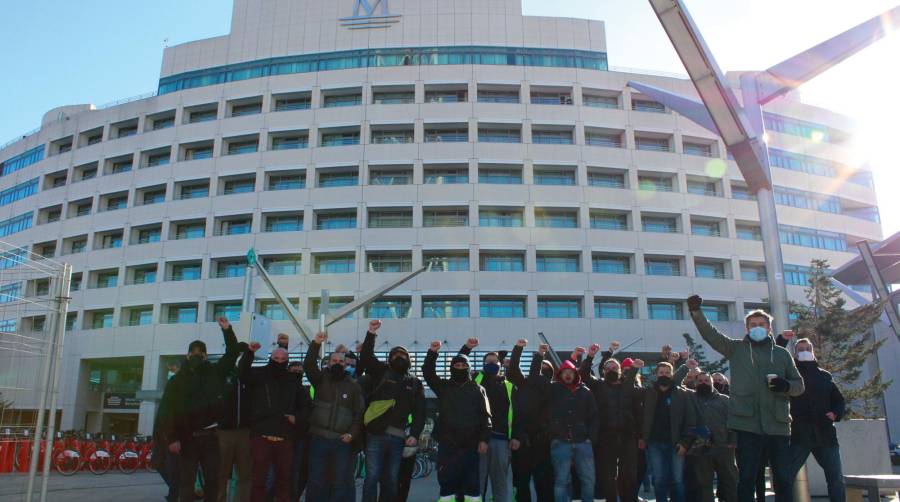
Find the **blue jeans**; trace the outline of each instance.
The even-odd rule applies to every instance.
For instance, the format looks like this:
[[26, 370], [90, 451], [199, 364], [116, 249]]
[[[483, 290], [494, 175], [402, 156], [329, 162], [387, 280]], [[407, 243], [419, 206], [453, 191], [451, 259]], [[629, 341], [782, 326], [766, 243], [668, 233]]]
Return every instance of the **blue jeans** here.
[[380, 499], [390, 501], [396, 500], [398, 485], [400, 464], [404, 447], [404, 439], [396, 436], [369, 434], [367, 438], [367, 443], [365, 452], [366, 474], [363, 486], [363, 502], [376, 502], [379, 498], [378, 489], [379, 481], [381, 485]]
[[675, 446], [667, 442], [649, 442], [647, 448], [647, 458], [651, 471], [656, 502], [667, 502], [671, 500], [675, 502], [684, 502], [685, 498], [684, 485], [684, 456], [677, 455]]
[[765, 464], [766, 459], [763, 453], [766, 448], [771, 459], [776, 502], [792, 502], [794, 474], [791, 470], [791, 464], [790, 441], [788, 436], [762, 435], [744, 431], [737, 431], [737, 462], [739, 474], [738, 489], [738, 502], [753, 502], [755, 498], [755, 489], [757, 474], [761, 466]]
[[790, 446], [791, 460], [791, 479], [793, 480], [808, 458], [810, 452], [822, 468], [826, 479], [830, 502], [844, 502], [846, 498], [846, 491], [843, 477], [839, 446], [836, 444], [815, 446], [802, 441], [792, 441]]
[[553, 440], [551, 444], [551, 459], [554, 471], [554, 502], [568, 502], [572, 500], [570, 495], [571, 469], [573, 459], [581, 490], [581, 501], [594, 501], [595, 473], [593, 450], [591, 442], [571, 443], [557, 440]]
[[355, 502], [356, 492], [352, 469], [348, 469], [352, 460], [352, 450], [351, 445], [343, 442], [339, 439], [327, 439], [311, 434], [309, 438], [309, 453], [307, 495], [308, 500], [319, 502]]

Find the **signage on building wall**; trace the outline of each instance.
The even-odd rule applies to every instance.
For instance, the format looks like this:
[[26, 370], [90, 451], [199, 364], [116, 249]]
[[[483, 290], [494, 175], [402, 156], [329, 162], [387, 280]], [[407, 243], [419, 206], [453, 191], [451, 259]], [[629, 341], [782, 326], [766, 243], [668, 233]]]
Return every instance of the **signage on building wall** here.
[[400, 21], [400, 15], [390, 13], [389, 0], [353, 0], [354, 6], [353, 11], [353, 15], [339, 19], [341, 25], [353, 29], [387, 28]]
[[104, 397], [104, 409], [139, 409], [140, 407], [141, 400], [136, 398], [135, 394], [131, 393], [107, 393]]

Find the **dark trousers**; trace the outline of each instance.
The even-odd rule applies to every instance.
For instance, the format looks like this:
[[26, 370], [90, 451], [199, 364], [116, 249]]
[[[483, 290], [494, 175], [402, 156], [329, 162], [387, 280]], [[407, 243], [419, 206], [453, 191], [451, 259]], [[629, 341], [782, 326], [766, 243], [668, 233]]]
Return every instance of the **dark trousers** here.
[[690, 457], [689, 461], [693, 466], [693, 470], [696, 476], [696, 482], [698, 498], [694, 499], [703, 502], [713, 502], [713, 478], [715, 474], [717, 482], [717, 490], [720, 499], [726, 502], [737, 502], [737, 467], [735, 463], [734, 448], [718, 447], [705, 454]]
[[806, 462], [811, 453], [822, 468], [826, 479], [830, 502], [844, 502], [846, 498], [846, 488], [843, 480], [842, 467], [839, 448], [838, 444], [830, 445], [816, 445], [803, 441], [791, 441], [791, 473], [793, 479]]
[[414, 468], [415, 468], [416, 456], [412, 456], [410, 457], [401, 459], [398, 477], [398, 488], [396, 498], [392, 501], [385, 499], [382, 492], [379, 495], [379, 502], [406, 502], [408, 497]]
[[[636, 453], [637, 463], [637, 472], [636, 481], [633, 492], [633, 501], [639, 497], [639, 493], [647, 475], [647, 463], [645, 450], [637, 449]], [[624, 493], [621, 489], [620, 487], [620, 493]], [[649, 479], [647, 482], [650, 483]]]
[[275, 502], [289, 502], [291, 487], [291, 469], [293, 461], [293, 440], [272, 441], [259, 436], [252, 436], [251, 441], [252, 463], [252, 477], [251, 502], [265, 502], [267, 493], [266, 482], [270, 468], [274, 467], [274, 486]]
[[629, 434], [601, 434], [600, 438], [594, 448], [596, 469], [600, 494], [609, 502], [614, 502], [618, 500], [631, 502], [636, 501], [637, 493], [636, 487], [637, 481], [637, 439]]
[[224, 502], [228, 500], [229, 485], [233, 472], [236, 472], [236, 490], [232, 497], [233, 502], [246, 502], [250, 501], [251, 463], [251, 454], [249, 430], [245, 429], [233, 429], [229, 430], [219, 429], [218, 436], [221, 460], [219, 469], [218, 502]]
[[376, 502], [379, 498], [379, 492], [389, 500], [393, 500], [397, 497], [399, 472], [404, 446], [404, 439], [396, 436], [368, 434], [367, 439], [365, 460], [366, 464], [366, 474], [363, 486], [363, 502]]
[[763, 435], [742, 431], [737, 431], [737, 462], [739, 474], [739, 478], [737, 490], [739, 502], [753, 502], [754, 498], [757, 475], [759, 467], [765, 463], [764, 449], [767, 447], [771, 458], [776, 502], [793, 502], [793, 492], [792, 488], [794, 477], [791, 471], [789, 437], [785, 436]]
[[438, 450], [438, 459], [437, 466], [441, 497], [454, 496], [461, 493], [465, 496], [474, 497], [480, 497], [479, 476], [479, 456], [476, 447], [461, 447], [453, 445], [441, 444]]
[[518, 451], [513, 451], [511, 459], [515, 502], [531, 502], [531, 483], [534, 483], [536, 498], [536, 502], [553, 502], [553, 469], [550, 454], [550, 448], [549, 441], [523, 442]]
[[178, 502], [180, 486], [179, 480], [180, 474], [180, 456], [169, 452], [164, 444], [158, 447], [154, 446], [153, 457], [155, 460], [158, 455], [161, 460], [157, 466], [158, 473], [168, 487], [168, 492], [166, 496], [167, 502]]
[[353, 455], [352, 446], [337, 438], [329, 439], [312, 434], [308, 438], [309, 443], [308, 476], [306, 499], [312, 502], [355, 502], [356, 492], [352, 466]]
[[699, 500], [698, 484], [695, 469], [694, 456], [685, 456], [684, 475], [684, 484], [685, 500], [690, 501]]
[[295, 501], [299, 501], [306, 487], [308, 476], [308, 462], [307, 439], [304, 437], [294, 441], [294, 451], [292, 467], [292, 483], [291, 500]]
[[181, 444], [179, 479], [180, 487], [180, 502], [193, 502], [195, 494], [194, 489], [198, 468], [202, 469], [204, 500], [210, 502], [217, 501], [218, 493], [218, 472], [220, 460], [218, 437], [214, 430], [199, 433], [187, 441]]

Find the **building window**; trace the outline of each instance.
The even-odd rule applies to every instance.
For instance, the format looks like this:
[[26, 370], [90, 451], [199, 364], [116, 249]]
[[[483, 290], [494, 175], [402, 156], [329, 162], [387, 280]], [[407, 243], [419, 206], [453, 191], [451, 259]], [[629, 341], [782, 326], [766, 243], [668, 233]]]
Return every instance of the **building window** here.
[[571, 186], [576, 184], [575, 169], [569, 169], [535, 168], [533, 174], [534, 184], [539, 185]]
[[203, 198], [208, 197], [209, 193], [209, 186], [205, 184], [203, 185], [182, 185], [180, 192], [180, 199], [184, 200], [191, 199]]
[[430, 168], [426, 167], [424, 171], [424, 184], [464, 184], [469, 182], [469, 171], [467, 166], [458, 168]]
[[99, 289], [116, 287], [118, 280], [118, 271], [104, 271], [102, 272], [97, 272], [96, 279], [97, 277], [96, 286]]
[[460, 208], [426, 208], [423, 212], [423, 227], [463, 227], [468, 226], [469, 220], [469, 207], [462, 207]]
[[240, 315], [242, 311], [242, 303], [238, 300], [237, 302], [219, 303], [214, 304], [213, 311], [213, 319], [216, 320], [222, 316], [231, 322], [238, 322], [240, 319]]
[[677, 217], [653, 216], [642, 216], [642, 228], [644, 232], [667, 233], [678, 233], [677, 221]]
[[400, 299], [390, 298], [381, 298], [371, 303], [367, 308], [366, 317], [372, 319], [396, 319], [408, 317], [411, 305], [411, 300], [407, 298]]
[[667, 152], [671, 151], [670, 143], [668, 138], [635, 137], [635, 149], [646, 151]]
[[412, 170], [402, 169], [371, 169], [370, 174], [369, 185], [407, 185], [411, 184], [413, 175]]
[[610, 109], [619, 109], [619, 101], [617, 96], [598, 95], [585, 93], [583, 96], [583, 105], [588, 107]]
[[133, 274], [133, 284], [139, 285], [140, 284], [151, 284], [156, 282], [156, 278], [157, 272], [156, 265], [151, 267], [147, 267], [135, 268]]
[[666, 113], [666, 107], [661, 103], [655, 101], [636, 99], [632, 99], [632, 110], [635, 111], [657, 113]]
[[519, 128], [486, 128], [480, 127], [478, 130], [478, 141], [488, 143], [521, 143], [521, 132]]
[[479, 183], [490, 184], [522, 184], [522, 167], [479, 167]]
[[625, 188], [625, 174], [623, 173], [608, 172], [593, 170], [589, 170], [587, 179], [589, 187], [590, 186], [612, 188], [616, 188], [620, 189]]
[[138, 235], [137, 244], [145, 244], [150, 243], [159, 242], [161, 238], [161, 227], [156, 227], [152, 228], [142, 229], [138, 230]]
[[91, 313], [91, 329], [98, 329], [111, 328], [113, 321], [113, 311], [109, 310], [105, 310], [103, 311], [96, 311]]
[[672, 192], [673, 190], [673, 177], [669, 176], [640, 175], [638, 179], [639, 190], [649, 191]]
[[265, 217], [265, 232], [298, 232], [303, 230], [303, 219], [302, 215], [270, 215]]
[[448, 252], [446, 253], [423, 254], [423, 262], [430, 265], [428, 271], [433, 272], [469, 272], [469, 256], [468, 252]]
[[340, 146], [359, 145], [360, 135], [359, 131], [353, 131], [351, 132], [337, 132], [327, 133], [323, 132], [321, 138], [321, 146], [324, 147]]
[[255, 102], [238, 104], [232, 104], [231, 115], [233, 117], [238, 117], [242, 116], [255, 115], [261, 113], [262, 109], [262, 103], [259, 101]]
[[719, 222], [698, 220], [691, 220], [692, 235], [715, 237], [721, 237], [720, 224]]
[[87, 240], [85, 239], [78, 239], [71, 242], [71, 254], [75, 254], [83, 252], [86, 250]]
[[683, 320], [683, 311], [681, 303], [677, 302], [663, 301], [648, 301], [648, 311], [649, 319], [654, 320]]
[[251, 218], [247, 218], [243, 219], [224, 220], [220, 222], [220, 235], [237, 235], [248, 234], [251, 232], [252, 220]]
[[826, 126], [794, 118], [766, 112], [764, 115], [765, 129], [772, 131], [802, 137], [817, 142], [831, 142], [831, 130]]
[[835, 251], [847, 251], [847, 237], [842, 234], [812, 229], [794, 227], [780, 224], [779, 229], [780, 240], [782, 244], [786, 244]]
[[537, 306], [539, 318], [578, 318], [582, 317], [582, 300], [574, 298], [538, 298]]
[[552, 130], [532, 129], [532, 144], [572, 145], [573, 143], [573, 130]]
[[302, 268], [301, 257], [284, 257], [282, 258], [263, 258], [263, 266], [270, 275], [300, 275]]
[[92, 207], [92, 202], [88, 202], [84, 203], [78, 204], [75, 207], [75, 216], [78, 217], [90, 215]]
[[272, 150], [285, 150], [304, 149], [309, 147], [309, 139], [307, 134], [298, 135], [292, 135], [274, 136], [272, 139]]
[[509, 90], [479, 90], [477, 94], [477, 101], [480, 103], [496, 103], [519, 104], [519, 89], [511, 89]]
[[578, 228], [578, 210], [555, 210], [535, 209], [535, 227], [560, 228]]
[[809, 266], [789, 265], [785, 264], [784, 267], [784, 274], [785, 282], [790, 285], [801, 286], [809, 286], [810, 284]]
[[237, 155], [241, 154], [254, 153], [258, 151], [258, 139], [251, 139], [253, 140], [235, 141], [227, 141], [227, 155]]
[[330, 274], [351, 273], [355, 272], [355, 256], [351, 254], [347, 255], [324, 255], [315, 257], [315, 273], [320, 274]]
[[693, 194], [698, 195], [715, 197], [719, 196], [718, 186], [718, 182], [713, 182], [701, 180], [691, 180], [690, 178], [687, 182], [687, 192]]
[[217, 119], [217, 109], [212, 107], [211, 109], [199, 110], [189, 112], [189, 123], [197, 123], [202, 122], [213, 121]]
[[132, 160], [124, 160], [122, 161], [113, 162], [110, 169], [110, 174], [119, 174], [129, 172], [132, 170]]
[[726, 322], [730, 321], [728, 304], [713, 304], [705, 303], [701, 308], [707, 319], [711, 322]]
[[464, 126], [452, 128], [440, 127], [442, 128], [432, 128], [426, 127], [425, 132], [424, 139], [426, 143], [464, 143], [469, 141], [468, 127]]
[[759, 226], [743, 225], [736, 225], [736, 235], [738, 239], [745, 240], [752, 240], [761, 241], [761, 231]]
[[414, 131], [411, 129], [376, 129], [371, 131], [372, 144], [409, 144], [414, 142]]
[[319, 172], [319, 187], [335, 187], [358, 186], [358, 176], [357, 171], [342, 170], [340, 171], [323, 171]]
[[400, 210], [369, 210], [368, 217], [368, 228], [412, 228], [412, 210], [398, 209]]
[[358, 93], [344, 94], [333, 94], [324, 96], [323, 105], [324, 108], [344, 107], [351, 106], [358, 106], [362, 104], [362, 99], [361, 94], [357, 92]]
[[[333, 313], [342, 308], [346, 305], [353, 301], [353, 297], [329, 297], [328, 306], [328, 311]], [[321, 312], [321, 298], [310, 298], [309, 307], [309, 314], [311, 319], [319, 319]], [[344, 317], [344, 319], [349, 319], [353, 318], [353, 313], [352, 313]]]
[[610, 230], [628, 230], [628, 217], [627, 213], [621, 213], [598, 211], [592, 211], [590, 214], [590, 218], [591, 228], [595, 229]]
[[110, 234], [102, 235], [100, 242], [100, 249], [107, 249], [120, 248], [122, 245], [122, 233], [120, 232]]
[[185, 151], [185, 160], [196, 160], [207, 159], [212, 158], [213, 154], [213, 148], [212, 144], [184, 149]]
[[244, 277], [246, 272], [247, 264], [245, 260], [234, 260], [232, 261], [220, 261], [216, 263], [216, 267], [215, 278], [235, 278]]
[[576, 254], [567, 254], [545, 253], [540, 252], [537, 254], [536, 267], [536, 272], [580, 272], [580, 255]]
[[274, 174], [269, 176], [268, 190], [274, 191], [283, 190], [301, 189], [305, 188], [305, 174], [297, 174], [275, 175]]
[[415, 92], [411, 90], [409, 91], [373, 91], [373, 104], [411, 104], [415, 102]]
[[176, 234], [175, 236], [176, 240], [191, 239], [196, 239], [205, 237], [205, 223], [202, 222], [198, 223], [176, 224]]
[[606, 298], [597, 298], [594, 302], [594, 317], [600, 319], [634, 319], [633, 306], [633, 302], [630, 300]]
[[655, 258], [645, 257], [645, 271], [646, 275], [659, 276], [680, 276], [681, 274], [680, 259]]
[[721, 262], [710, 262], [695, 260], [695, 276], [700, 278], [724, 279], [727, 277], [725, 264]]
[[481, 256], [481, 270], [493, 272], [523, 272], [525, 269], [525, 257], [524, 253], [501, 254], [497, 253], [483, 253]]
[[683, 142], [683, 150], [685, 154], [689, 155], [693, 155], [707, 157], [712, 157], [713, 155], [712, 145], [708, 144], [697, 143], [689, 142]]
[[43, 160], [45, 151], [45, 145], [40, 145], [23, 153], [10, 158], [4, 161], [0, 162], [0, 176], [5, 176], [22, 169], [42, 160]]
[[166, 192], [165, 188], [158, 190], [154, 190], [143, 192], [142, 205], [149, 205], [154, 204], [161, 203], [165, 202]]
[[480, 317], [485, 318], [524, 318], [526, 310], [526, 302], [524, 298], [520, 299], [512, 298], [500, 298], [482, 297], [480, 300]]
[[487, 209], [483, 208], [479, 210], [479, 226], [484, 227], [523, 227], [523, 211], [520, 209]]
[[425, 103], [463, 103], [468, 101], [468, 94], [467, 90], [432, 90], [426, 89], [425, 94]]
[[331, 211], [318, 213], [316, 219], [316, 230], [322, 230], [351, 229], [357, 227], [357, 213], [355, 209], [346, 211]]
[[189, 263], [187, 264], [174, 264], [171, 268], [171, 274], [168, 280], [173, 281], [184, 281], [197, 280], [201, 279], [201, 264], [197, 263]]
[[572, 105], [572, 97], [570, 92], [531, 92], [531, 104], [565, 105]]
[[434, 298], [424, 297], [422, 301], [422, 318], [468, 318], [470, 315], [470, 303], [468, 298]]
[[252, 193], [255, 189], [255, 179], [237, 179], [235, 180], [229, 180], [224, 182], [223, 193], [225, 195], [244, 193]]
[[197, 322], [198, 309], [196, 305], [185, 305], [183, 306], [169, 306], [168, 308], [166, 322], [170, 324], [193, 324]]
[[132, 308], [128, 309], [128, 326], [140, 326], [151, 325], [153, 322], [153, 308], [149, 306], [148, 307]]
[[632, 274], [630, 256], [608, 255], [592, 255], [592, 273], [618, 274]]
[[767, 280], [767, 276], [765, 267], [761, 265], [752, 265], [741, 263], [741, 280], [745, 281], [760, 282], [764, 282]]
[[367, 255], [367, 272], [384, 272], [393, 273], [410, 272], [412, 269], [412, 258], [411, 254], [405, 253], [371, 253]]
[[585, 131], [585, 144], [589, 146], [594, 146], [612, 148], [623, 148], [622, 133], [618, 132], [614, 133], [610, 132], [603, 132]]
[[170, 116], [153, 119], [151, 129], [155, 131], [168, 128], [174, 126], [174, 115], [170, 115]]
[[274, 110], [277, 112], [283, 111], [302, 110], [309, 109], [311, 105], [311, 96], [294, 96], [292, 97], [276, 97]]

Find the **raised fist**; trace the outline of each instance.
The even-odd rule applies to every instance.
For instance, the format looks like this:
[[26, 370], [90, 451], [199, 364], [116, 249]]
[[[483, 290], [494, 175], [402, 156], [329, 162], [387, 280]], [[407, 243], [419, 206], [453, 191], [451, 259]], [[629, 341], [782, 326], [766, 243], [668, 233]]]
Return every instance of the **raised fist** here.
[[221, 329], [225, 330], [231, 327], [231, 324], [227, 318], [223, 317], [217, 317], [217, 322]]
[[479, 341], [476, 337], [471, 337], [466, 341], [465, 346], [469, 348], [469, 349], [473, 349], [477, 347], [479, 345]]
[[549, 345], [547, 344], [540, 344], [538, 350], [539, 353], [543, 355], [545, 355], [549, 350]]
[[571, 360], [576, 360], [582, 356], [586, 351], [586, 349], [582, 347], [578, 346], [573, 351], [571, 355]]
[[315, 335], [314, 342], [320, 345], [324, 344], [327, 340], [327, 334], [324, 332], [319, 332]]
[[249, 344], [249, 349], [253, 352], [255, 353], [257, 351], [261, 348], [261, 344], [258, 342], [254, 341]]
[[687, 299], [687, 304], [690, 311], [699, 311], [701, 308], [703, 302], [702, 298], [698, 295], [693, 295]]
[[621, 344], [617, 341], [613, 341], [609, 346], [608, 348], [609, 352], [614, 353], [620, 348]]
[[685, 363], [689, 370], [699, 369], [699, 363], [697, 360], [690, 358], [692, 359], [687, 359]]
[[436, 340], [436, 341], [431, 342], [429, 349], [430, 351], [439, 352], [442, 346], [441, 342]]
[[381, 327], [382, 323], [380, 320], [374, 319], [369, 322], [368, 327], [368, 331], [372, 333], [376, 333], [380, 327]]
[[590, 357], [594, 357], [600, 350], [600, 345], [595, 343], [590, 346], [588, 350], [588, 354]]
[[516, 346], [519, 347], [523, 348], [527, 346], [527, 340], [525, 339], [520, 339], [516, 342]]
[[633, 362], [633, 367], [640, 369], [644, 367], [645, 366], [645, 362], [641, 359], [634, 359]]

